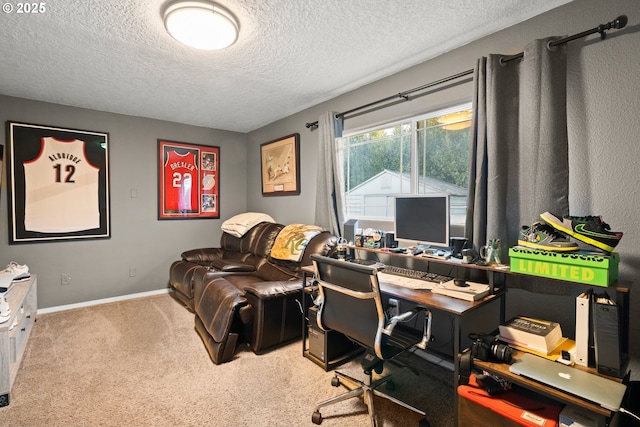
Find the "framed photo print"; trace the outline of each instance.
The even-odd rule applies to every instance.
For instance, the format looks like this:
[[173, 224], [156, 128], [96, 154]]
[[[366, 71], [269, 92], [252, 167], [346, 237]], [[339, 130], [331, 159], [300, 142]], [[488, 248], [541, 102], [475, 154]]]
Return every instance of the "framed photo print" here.
[[263, 196], [295, 195], [300, 194], [299, 146], [299, 134], [295, 133], [276, 140], [261, 144], [261, 170], [262, 192]]
[[158, 139], [159, 207], [158, 219], [180, 219], [219, 218], [220, 212], [220, 201], [219, 197], [220, 181], [220, 148], [218, 147], [162, 140]]
[[110, 238], [109, 137], [107, 133], [12, 122], [7, 122], [8, 158], [7, 164], [8, 190], [9, 244], [30, 243], [63, 240]]

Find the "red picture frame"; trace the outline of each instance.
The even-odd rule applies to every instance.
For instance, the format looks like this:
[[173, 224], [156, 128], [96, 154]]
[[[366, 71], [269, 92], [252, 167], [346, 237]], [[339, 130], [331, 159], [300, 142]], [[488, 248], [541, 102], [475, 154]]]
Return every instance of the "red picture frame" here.
[[208, 218], [215, 219], [220, 217], [220, 147], [211, 146], [158, 139], [158, 220], [179, 219], [201, 219]]

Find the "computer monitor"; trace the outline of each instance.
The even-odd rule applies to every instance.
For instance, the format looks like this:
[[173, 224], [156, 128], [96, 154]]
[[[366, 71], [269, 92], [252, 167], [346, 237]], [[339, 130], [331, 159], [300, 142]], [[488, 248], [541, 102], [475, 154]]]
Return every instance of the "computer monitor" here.
[[396, 196], [395, 201], [395, 239], [410, 241], [419, 244], [449, 248], [450, 229], [449, 194], [434, 194], [432, 195], [408, 196]]

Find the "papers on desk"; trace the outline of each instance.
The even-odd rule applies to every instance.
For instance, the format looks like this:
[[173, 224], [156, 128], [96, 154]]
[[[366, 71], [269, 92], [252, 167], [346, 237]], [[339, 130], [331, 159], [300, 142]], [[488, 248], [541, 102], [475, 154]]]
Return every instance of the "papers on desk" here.
[[456, 286], [453, 280], [435, 285], [432, 289], [433, 293], [473, 302], [473, 301], [477, 301], [483, 298], [489, 294], [489, 285], [466, 281], [469, 286], [463, 287]]

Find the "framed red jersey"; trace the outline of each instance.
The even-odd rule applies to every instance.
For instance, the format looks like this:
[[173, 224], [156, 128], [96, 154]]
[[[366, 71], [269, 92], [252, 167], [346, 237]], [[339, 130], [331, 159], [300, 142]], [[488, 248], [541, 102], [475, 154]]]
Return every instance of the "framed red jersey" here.
[[163, 140], [158, 139], [158, 143], [159, 205], [158, 219], [219, 218], [219, 160], [220, 148], [218, 147]]

